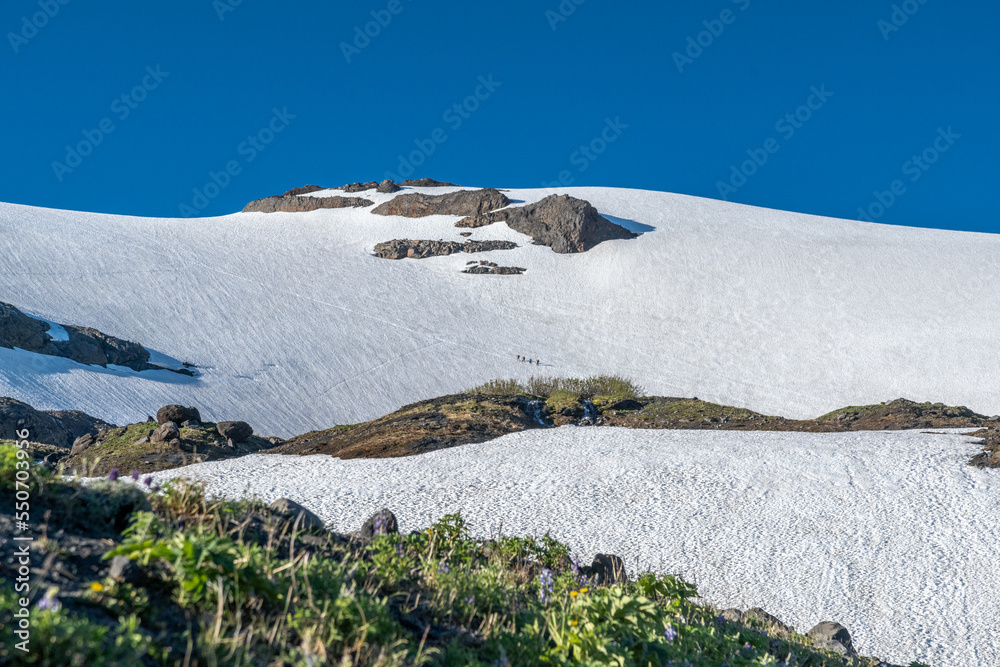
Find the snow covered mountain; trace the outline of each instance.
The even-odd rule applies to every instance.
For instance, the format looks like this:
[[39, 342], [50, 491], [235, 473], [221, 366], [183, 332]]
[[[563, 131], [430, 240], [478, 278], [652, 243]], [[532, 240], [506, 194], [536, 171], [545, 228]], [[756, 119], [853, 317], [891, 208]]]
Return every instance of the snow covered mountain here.
[[[369, 208], [327, 209], [304, 213], [241, 213], [210, 219], [159, 219], [73, 212], [0, 203], [0, 300], [47, 321], [89, 326], [118, 337], [140, 342], [162, 358], [191, 362], [200, 368], [200, 376], [79, 365], [69, 360], [0, 347], [0, 392], [44, 409], [72, 408], [118, 423], [135, 422], [168, 402], [198, 406], [207, 419], [245, 418], [261, 433], [283, 436], [372, 418], [419, 399], [460, 391], [488, 379], [539, 374], [567, 376], [615, 373], [631, 377], [652, 394], [690, 396], [791, 417], [812, 417], [839, 407], [903, 397], [964, 405], [988, 415], [1000, 410], [1000, 236], [898, 227], [816, 217], [665, 193], [607, 188], [506, 191], [511, 200], [531, 203], [556, 192], [587, 200], [606, 218], [641, 234], [637, 239], [607, 241], [582, 254], [557, 254], [500, 222], [473, 230], [475, 240], [511, 240], [520, 248], [395, 262], [373, 256], [376, 243], [401, 238], [464, 241], [452, 215], [412, 219], [374, 215]], [[527, 268], [521, 276], [469, 275], [461, 271], [472, 258]], [[378, 204], [399, 195], [368, 192], [363, 195]], [[542, 361], [531, 368], [515, 359], [518, 354]], [[429, 188], [414, 191], [440, 195], [456, 188]]]

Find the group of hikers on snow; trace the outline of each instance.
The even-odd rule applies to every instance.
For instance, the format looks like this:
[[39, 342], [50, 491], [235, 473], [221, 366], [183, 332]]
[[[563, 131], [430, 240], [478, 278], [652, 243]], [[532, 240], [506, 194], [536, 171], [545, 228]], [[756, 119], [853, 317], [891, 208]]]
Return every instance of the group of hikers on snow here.
[[540, 365], [540, 360], [534, 359], [536, 360], [530, 359], [517, 354], [517, 360], [520, 362], [526, 362], [529, 364]]

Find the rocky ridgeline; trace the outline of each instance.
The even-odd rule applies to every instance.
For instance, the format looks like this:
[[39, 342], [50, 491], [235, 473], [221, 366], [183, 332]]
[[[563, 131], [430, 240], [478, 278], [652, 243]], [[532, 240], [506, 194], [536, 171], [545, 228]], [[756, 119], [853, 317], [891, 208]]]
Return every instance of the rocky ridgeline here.
[[366, 199], [354, 197], [312, 197], [288, 194], [283, 194], [253, 201], [246, 205], [242, 212], [248, 213], [253, 212], [267, 213], [282, 212], [308, 212], [323, 209], [356, 208], [373, 206], [374, 202]]
[[183, 369], [177, 370], [164, 368], [150, 363], [150, 352], [139, 344], [110, 336], [92, 328], [69, 325], [61, 325], [67, 334], [69, 340], [54, 340], [49, 323], [28, 316], [12, 305], [0, 302], [0, 347], [17, 348], [34, 353], [65, 358], [84, 364], [105, 367], [112, 365], [126, 367], [139, 372], [149, 370], [170, 370], [193, 377], [194, 371]]
[[385, 193], [385, 194], [398, 192], [402, 189], [391, 180], [385, 180], [380, 183], [376, 182], [354, 183], [345, 185], [338, 189], [348, 193], [354, 193], [363, 192], [371, 190], [375, 190], [380, 193]]
[[474, 253], [496, 250], [509, 250], [517, 247], [517, 244], [509, 241], [469, 241], [465, 242], [399, 239], [391, 241], [380, 243], [375, 246], [375, 253], [377, 257], [384, 259], [400, 259], [411, 258], [420, 259], [438, 256], [445, 256], [461, 252]]
[[416, 218], [439, 215], [475, 216], [507, 206], [512, 202], [496, 189], [483, 189], [481, 190], [463, 190], [442, 195], [430, 195], [419, 193], [411, 193], [400, 195], [380, 205], [372, 210], [373, 214], [388, 216], [398, 216]]

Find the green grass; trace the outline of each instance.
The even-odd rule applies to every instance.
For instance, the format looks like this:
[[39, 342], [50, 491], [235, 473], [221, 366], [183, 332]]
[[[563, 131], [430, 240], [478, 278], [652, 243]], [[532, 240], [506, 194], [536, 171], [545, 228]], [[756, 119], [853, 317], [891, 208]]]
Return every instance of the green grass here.
[[644, 396], [643, 389], [625, 377], [604, 375], [581, 378], [533, 377], [524, 383], [514, 379], [493, 380], [473, 389], [473, 393], [489, 395], [521, 395], [533, 397], [549, 398], [558, 392], [575, 395], [582, 398], [592, 399], [600, 397], [609, 400], [639, 399]]
[[[617, 665], [766, 666], [841, 666], [840, 658], [813, 650], [802, 635], [767, 636], [749, 627], [722, 623], [714, 609], [695, 603], [696, 588], [677, 577], [643, 573], [621, 585], [594, 586], [574, 562], [570, 548], [547, 535], [540, 538], [501, 536], [491, 540], [471, 538], [460, 515], [449, 515], [422, 531], [406, 535], [379, 535], [369, 544], [294, 534], [288, 524], [275, 523], [259, 501], [227, 502], [208, 499], [200, 486], [178, 480], [129, 513], [128, 527], [105, 557], [125, 555], [143, 571], [143, 586], [106, 579], [80, 583], [76, 593], [33, 591], [34, 605], [45, 596], [50, 609], [33, 611], [33, 654], [27, 663], [7, 641], [0, 646], [0, 664], [15, 658], [21, 664], [52, 665], [331, 665]], [[77, 494], [76, 511], [92, 520], [121, 505], [110, 498], [132, 493], [130, 485], [111, 481], [81, 495], [76, 483], [32, 470], [32, 483], [46, 485], [45, 494]], [[10, 447], [0, 447], [0, 489], [14, 480], [18, 458]], [[0, 623], [8, 627], [15, 604], [9, 587], [0, 592]]]

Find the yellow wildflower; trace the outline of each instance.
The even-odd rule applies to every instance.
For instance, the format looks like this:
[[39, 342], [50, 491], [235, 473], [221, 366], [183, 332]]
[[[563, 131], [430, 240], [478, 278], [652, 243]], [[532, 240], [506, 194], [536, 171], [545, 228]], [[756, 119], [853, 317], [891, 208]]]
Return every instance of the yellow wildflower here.
[[589, 589], [585, 587], [581, 589], [580, 588], [580, 593], [586, 593], [590, 590]]
[[573, 591], [571, 592], [570, 593], [570, 597], [573, 598], [577, 597], [578, 593], [577, 591]]
[[95, 592], [102, 592], [104, 589], [103, 585], [98, 582], [95, 582], [91, 584], [90, 589]]
[[576, 626], [578, 625], [578, 621], [574, 620], [570, 622], [570, 625], [575, 627]]

